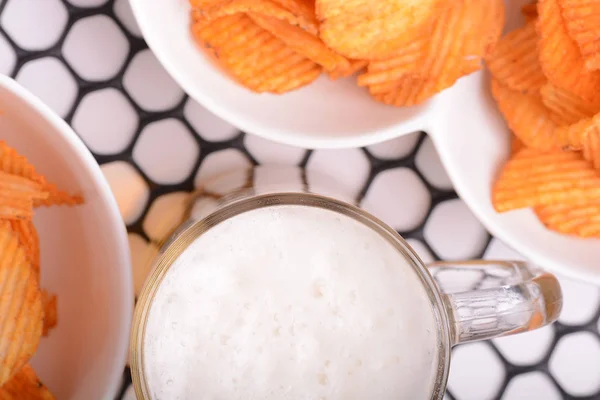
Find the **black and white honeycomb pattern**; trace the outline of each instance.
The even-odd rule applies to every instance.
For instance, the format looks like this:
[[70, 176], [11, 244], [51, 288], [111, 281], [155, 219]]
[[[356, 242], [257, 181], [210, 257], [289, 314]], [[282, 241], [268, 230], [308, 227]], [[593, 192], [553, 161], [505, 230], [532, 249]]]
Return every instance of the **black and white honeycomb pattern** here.
[[[368, 210], [385, 221], [407, 238], [424, 260], [478, 258], [521, 258], [489, 235], [454, 192], [430, 140], [421, 132], [363, 149], [312, 151], [285, 146], [247, 135], [214, 116], [188, 97], [166, 73], [146, 45], [134, 20], [127, 0], [0, 0], [0, 73], [10, 75], [41, 98], [73, 127], [96, 157], [112, 187], [129, 232], [137, 294], [147, 271], [146, 257], [156, 251], [156, 244], [184, 214], [184, 196], [206, 177], [231, 169], [265, 163], [304, 166], [309, 171], [324, 171], [352, 190], [357, 198], [369, 204]], [[558, 324], [537, 331], [513, 337], [460, 346], [454, 349], [447, 400], [511, 400], [600, 399], [600, 339], [599, 335], [600, 291], [597, 287], [562, 279], [566, 306]], [[134, 400], [129, 371], [124, 365], [123, 383], [117, 399]]]

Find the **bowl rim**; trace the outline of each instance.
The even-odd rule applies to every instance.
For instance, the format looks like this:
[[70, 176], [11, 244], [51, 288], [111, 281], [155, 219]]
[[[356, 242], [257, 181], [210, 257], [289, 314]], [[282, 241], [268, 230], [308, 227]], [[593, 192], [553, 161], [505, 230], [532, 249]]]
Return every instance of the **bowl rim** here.
[[120, 324], [123, 328], [118, 337], [116, 352], [118, 354], [113, 363], [114, 364], [109, 376], [109, 381], [102, 398], [113, 398], [121, 388], [120, 384], [127, 359], [130, 329], [132, 320], [134, 295], [133, 286], [133, 278], [127, 232], [117, 204], [109, 185], [94, 157], [72, 128], [40, 99], [11, 78], [0, 74], [0, 87], [4, 88], [25, 102], [54, 128], [54, 132], [48, 134], [56, 134], [60, 136], [65, 144], [82, 162], [85, 170], [93, 180], [89, 183], [97, 189], [97, 198], [103, 205], [109, 222], [113, 227], [116, 248], [115, 252], [121, 265], [122, 284], [119, 288], [125, 299], [131, 299], [131, 301], [126, 301], [121, 306], [122, 314], [120, 320]]

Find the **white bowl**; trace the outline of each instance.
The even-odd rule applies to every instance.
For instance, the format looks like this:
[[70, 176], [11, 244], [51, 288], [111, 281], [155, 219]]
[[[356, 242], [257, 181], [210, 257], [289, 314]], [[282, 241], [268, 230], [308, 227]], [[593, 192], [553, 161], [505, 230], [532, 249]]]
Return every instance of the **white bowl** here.
[[[418, 130], [426, 131], [432, 138], [457, 191], [490, 232], [536, 263], [556, 273], [600, 284], [600, 241], [563, 236], [547, 230], [528, 209], [498, 215], [492, 208], [490, 197], [491, 187], [509, 152], [509, 137], [508, 130], [489, 94], [489, 79], [483, 71], [463, 78], [453, 87], [438, 95], [422, 106], [400, 109], [379, 104], [372, 100], [364, 89], [357, 87], [351, 78], [333, 83], [324, 77], [305, 88], [282, 96], [253, 93], [238, 85], [225, 75], [202, 53], [191, 37], [188, 0], [129, 0], [147, 43], [170, 74], [194, 99], [219, 116], [247, 132], [280, 142], [308, 148], [338, 148], [362, 146], [382, 141]], [[508, 0], [506, 31], [524, 23], [519, 8], [530, 0]]]
[[32, 363], [41, 378], [59, 399], [85, 400], [114, 398], [118, 390], [125, 363], [133, 304], [133, 289], [127, 235], [115, 201], [99, 167], [91, 154], [69, 126], [38, 99], [9, 78], [0, 75], [0, 138], [23, 154], [51, 181], [66, 190], [83, 194], [86, 203], [82, 206], [41, 208], [37, 210], [34, 221], [40, 235], [42, 283], [43, 287], [58, 295], [58, 325], [47, 338], [43, 338]]

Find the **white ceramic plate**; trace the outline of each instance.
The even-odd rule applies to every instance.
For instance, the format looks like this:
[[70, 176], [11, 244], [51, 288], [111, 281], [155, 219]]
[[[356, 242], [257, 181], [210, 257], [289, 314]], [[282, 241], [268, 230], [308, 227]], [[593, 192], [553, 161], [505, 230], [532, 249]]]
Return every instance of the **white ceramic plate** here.
[[69, 126], [38, 99], [7, 77], [0, 75], [0, 138], [26, 156], [50, 180], [66, 190], [83, 194], [86, 203], [82, 206], [41, 208], [36, 211], [34, 222], [40, 235], [42, 283], [43, 287], [58, 295], [58, 325], [47, 338], [43, 338], [32, 363], [41, 378], [59, 399], [79, 400], [111, 399], [116, 396], [125, 363], [133, 304], [133, 287], [126, 231], [110, 189], [93, 157]]
[[[350, 79], [333, 82], [324, 77], [307, 87], [283, 96], [255, 94], [236, 84], [211, 63], [196, 46], [190, 34], [188, 0], [131, 0], [132, 8], [147, 42], [167, 70], [192, 97], [214, 113], [247, 132], [280, 142], [308, 148], [334, 148], [362, 146], [382, 141], [418, 130], [426, 131], [433, 139], [443, 162], [458, 192], [488, 229], [493, 234], [533, 261], [554, 272], [600, 284], [600, 240], [585, 240], [560, 235], [546, 230], [529, 209], [499, 215], [492, 209], [489, 189], [510, 151], [508, 131], [489, 94], [489, 81], [485, 73], [479, 72], [463, 78], [453, 87], [438, 95], [422, 106], [402, 109], [390, 107], [376, 103]], [[506, 29], [510, 30], [523, 23], [519, 8], [529, 0], [508, 0]]]

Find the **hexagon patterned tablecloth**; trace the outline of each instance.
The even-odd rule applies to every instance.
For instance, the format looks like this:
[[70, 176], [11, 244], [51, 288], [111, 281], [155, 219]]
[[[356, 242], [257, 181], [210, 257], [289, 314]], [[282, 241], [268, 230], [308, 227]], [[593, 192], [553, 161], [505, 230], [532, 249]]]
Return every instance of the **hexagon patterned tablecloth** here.
[[[358, 197], [370, 200], [370, 211], [406, 236], [424, 260], [486, 257], [491, 258], [513, 258], [519, 256], [488, 234], [455, 193], [430, 140], [421, 132], [363, 149], [313, 151], [289, 147], [244, 134], [211, 114], [188, 97], [165, 72], [147, 47], [133, 18], [127, 0], [0, 0], [0, 73], [10, 75], [41, 98], [71, 124], [95, 156], [111, 185], [130, 233], [136, 288], [137, 292], [146, 274], [145, 257], [156, 248], [154, 243], [163, 235], [165, 219], [177, 220], [182, 212], [182, 198], [204, 177], [233, 168], [265, 163], [291, 164], [324, 171], [354, 190]], [[447, 399], [463, 400], [600, 399], [600, 344], [598, 332], [600, 292], [597, 287], [562, 279], [566, 305], [559, 323], [527, 334], [485, 342], [459, 346], [454, 350]], [[117, 399], [134, 400], [128, 369], [124, 366], [123, 384]]]

